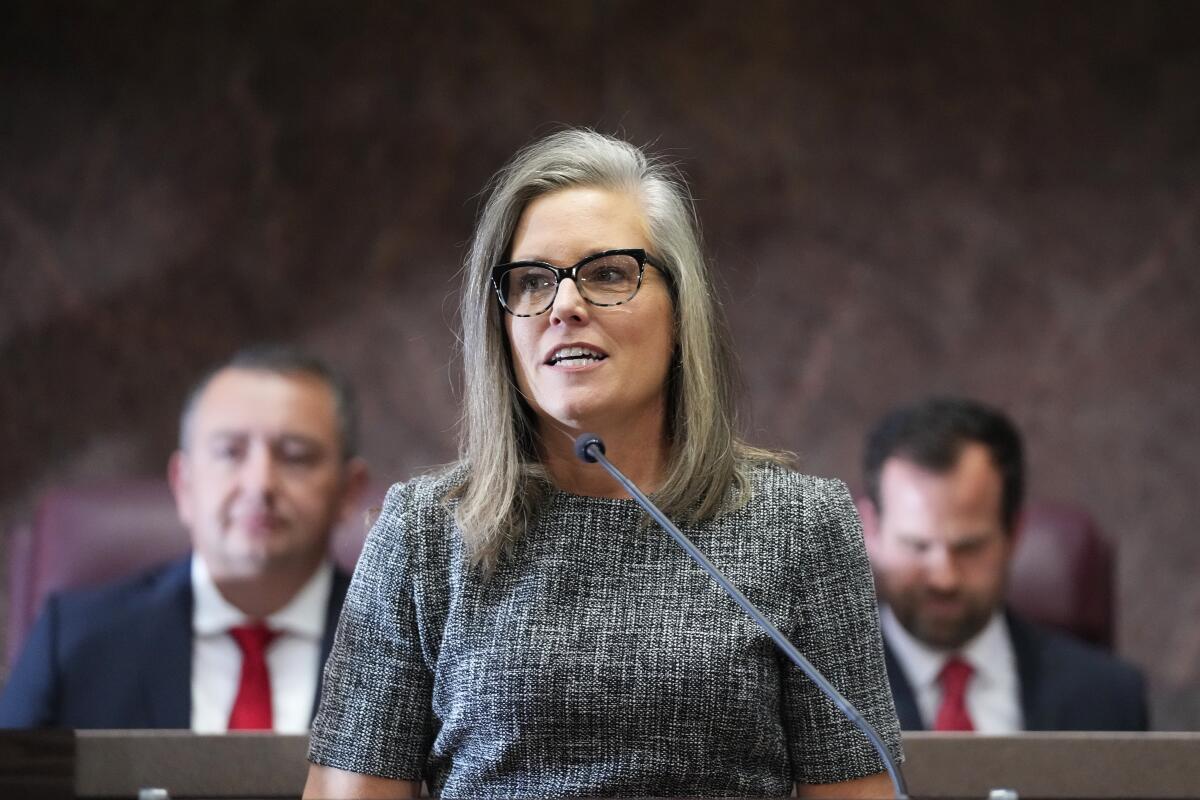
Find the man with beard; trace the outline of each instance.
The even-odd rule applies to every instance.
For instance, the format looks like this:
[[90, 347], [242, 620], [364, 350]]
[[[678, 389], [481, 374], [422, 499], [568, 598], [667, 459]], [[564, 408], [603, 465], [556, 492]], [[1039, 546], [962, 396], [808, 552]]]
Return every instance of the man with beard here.
[[189, 531], [194, 554], [114, 585], [58, 593], [48, 599], [0, 698], [0, 727], [181, 728], [206, 733], [257, 729], [300, 734], [308, 730], [317, 698], [321, 668], [328, 653], [349, 580], [328, 558], [329, 540], [337, 524], [356, 508], [367, 479], [366, 464], [356, 455], [357, 417], [350, 387], [319, 360], [287, 347], [261, 347], [243, 351], [201, 379], [189, 396], [182, 413], [179, 450], [169, 460], [168, 475], [180, 518]]
[[1015, 427], [1001, 413], [966, 399], [936, 398], [890, 412], [868, 436], [864, 462], [868, 501], [862, 510], [864, 531], [877, 573], [887, 668], [902, 728], [1007, 733], [1024, 730], [1146, 730], [1147, 722], [1144, 681], [1137, 670], [1101, 651], [1065, 635], [1038, 628], [1004, 609], [1004, 593], [1024, 484], [1022, 445]]

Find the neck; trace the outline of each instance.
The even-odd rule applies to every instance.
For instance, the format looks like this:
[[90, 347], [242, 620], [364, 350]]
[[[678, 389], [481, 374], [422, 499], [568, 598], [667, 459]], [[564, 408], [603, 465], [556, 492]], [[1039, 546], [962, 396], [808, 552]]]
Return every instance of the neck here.
[[584, 432], [594, 433], [604, 440], [607, 458], [646, 493], [654, 492], [664, 480], [669, 449], [661, 417], [651, 424], [610, 426], [587, 428], [566, 426], [556, 422], [543, 423], [539, 428], [540, 454], [554, 484], [564, 491], [585, 496], [613, 498], [629, 498], [629, 494], [598, 464], [584, 463], [574, 452], [574, 439]]
[[265, 572], [251, 575], [232, 573], [220, 574], [210, 566], [213, 581], [221, 595], [231, 604], [251, 618], [263, 619], [285, 607], [313, 576], [322, 561], [309, 561], [299, 564], [273, 565]]

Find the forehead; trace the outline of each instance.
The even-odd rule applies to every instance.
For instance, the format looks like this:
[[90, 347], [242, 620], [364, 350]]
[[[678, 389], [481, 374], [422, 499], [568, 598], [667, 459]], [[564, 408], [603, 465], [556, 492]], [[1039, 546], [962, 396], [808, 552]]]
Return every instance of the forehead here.
[[959, 529], [968, 528], [989, 530], [1002, 525], [1002, 478], [985, 446], [970, 443], [963, 450], [956, 464], [947, 472], [933, 472], [900, 457], [888, 459], [881, 470], [879, 490], [883, 525], [888, 528], [904, 527], [911, 533], [966, 532]]
[[645, 218], [640, 203], [629, 193], [596, 187], [583, 186], [556, 190], [533, 199], [524, 209], [514, 231], [511, 260], [543, 260], [568, 264], [597, 251], [616, 248], [635, 248], [650, 249]]
[[319, 439], [335, 439], [337, 422], [334, 396], [329, 386], [317, 377], [301, 373], [277, 373], [251, 369], [230, 368], [219, 371], [210, 381], [195, 404], [189, 425], [195, 436], [222, 433], [302, 434]]

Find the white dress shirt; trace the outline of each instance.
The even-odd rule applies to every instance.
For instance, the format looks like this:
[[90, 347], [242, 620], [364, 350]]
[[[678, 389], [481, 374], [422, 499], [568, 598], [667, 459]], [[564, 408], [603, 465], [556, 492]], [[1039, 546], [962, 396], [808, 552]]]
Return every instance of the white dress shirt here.
[[941, 688], [937, 678], [947, 659], [956, 654], [972, 666], [974, 671], [966, 689], [966, 705], [976, 732], [990, 734], [1007, 734], [1022, 731], [1024, 723], [1020, 700], [1020, 687], [1014, 650], [1003, 613], [997, 610], [981, 632], [956, 652], [934, 649], [913, 637], [902, 625], [888, 606], [881, 609], [880, 616], [883, 632], [913, 691], [920, 715], [927, 728], [932, 728], [941, 700]]
[[[280, 633], [267, 648], [266, 658], [270, 677], [274, 730], [281, 733], [306, 733], [309, 729], [319, 678], [321, 649], [334, 571], [332, 564], [325, 562], [289, 603], [265, 620], [268, 627]], [[191, 694], [191, 729], [198, 733], [225, 733], [240, 681], [242, 652], [228, 632], [230, 628], [253, 621], [223, 597], [214, 582], [202, 558], [197, 555], [191, 559], [191, 579], [194, 603], [192, 621], [193, 638]]]

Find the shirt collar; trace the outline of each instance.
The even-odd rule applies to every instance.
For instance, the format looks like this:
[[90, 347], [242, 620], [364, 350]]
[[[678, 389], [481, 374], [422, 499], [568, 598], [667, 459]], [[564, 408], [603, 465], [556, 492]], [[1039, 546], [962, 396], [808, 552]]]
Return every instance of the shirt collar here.
[[[332, 588], [334, 569], [332, 563], [325, 560], [292, 599], [283, 607], [266, 618], [266, 623], [271, 629], [319, 640], [323, 637], [326, 620], [326, 612]], [[219, 591], [202, 557], [194, 554], [191, 560], [191, 582], [194, 602], [192, 620], [193, 633], [200, 636], [226, 633], [230, 628], [250, 622], [249, 617], [225, 598]]]
[[995, 611], [983, 629], [957, 651], [949, 651], [931, 647], [910, 634], [899, 621], [890, 607], [884, 606], [880, 613], [881, 625], [899, 661], [904, 665], [906, 675], [916, 689], [936, 685], [943, 665], [953, 655], [957, 655], [972, 666], [975, 677], [987, 683], [1007, 683], [1005, 676], [1014, 674], [1014, 655], [1006, 621], [1001, 610]]

